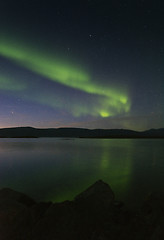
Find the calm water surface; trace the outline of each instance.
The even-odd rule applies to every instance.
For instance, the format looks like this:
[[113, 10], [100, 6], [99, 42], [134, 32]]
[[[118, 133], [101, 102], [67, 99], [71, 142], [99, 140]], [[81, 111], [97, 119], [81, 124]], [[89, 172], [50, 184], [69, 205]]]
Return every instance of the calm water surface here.
[[110, 184], [118, 200], [122, 200], [128, 202], [138, 203], [146, 196], [153, 191], [164, 192], [164, 140], [159, 139], [73, 139], [51, 138], [40, 138], [38, 139], [0, 139], [0, 188], [9, 187], [27, 194], [38, 200], [62, 201], [67, 199], [71, 199], [97, 180], [101, 179]]

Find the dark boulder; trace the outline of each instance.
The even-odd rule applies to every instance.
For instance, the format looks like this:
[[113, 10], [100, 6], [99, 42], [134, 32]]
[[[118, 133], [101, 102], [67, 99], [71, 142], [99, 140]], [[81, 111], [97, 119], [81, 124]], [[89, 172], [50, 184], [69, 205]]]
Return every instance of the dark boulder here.
[[95, 207], [98, 205], [102, 205], [107, 208], [112, 204], [114, 203], [114, 194], [112, 190], [109, 185], [102, 181], [103, 180], [99, 180], [96, 182], [84, 191], [75, 197], [75, 202], [78, 203], [82, 202], [92, 206], [94, 205]]
[[57, 240], [66, 239], [64, 240], [71, 239], [76, 239], [74, 233], [76, 229], [75, 218], [75, 210], [72, 202], [68, 201], [64, 201], [66, 202], [60, 203], [52, 204], [48, 209], [44, 215], [37, 223], [34, 229], [33, 234], [33, 238], [31, 239], [38, 240], [50, 240], [59, 239]]
[[138, 218], [137, 224], [138, 232], [140, 232], [140, 235], [138, 236], [138, 240], [141, 234], [146, 237], [144, 238], [146, 239], [150, 239], [155, 240], [164, 239], [164, 196], [156, 193], [152, 193], [154, 194], [150, 194], [145, 200], [140, 210], [139, 212], [138, 210], [138, 214], [139, 220]]
[[31, 198], [24, 194], [17, 191], [13, 190], [9, 188], [4, 188], [0, 190], [0, 201], [7, 201], [9, 200], [21, 203], [24, 205], [29, 206], [27, 207], [34, 205], [36, 202]]
[[115, 209], [120, 209], [120, 205], [114, 201], [114, 194], [110, 187], [105, 183], [103, 181], [99, 180], [83, 192], [77, 196], [76, 196], [74, 201], [67, 201], [60, 203], [52, 204], [46, 212], [44, 216], [37, 224], [34, 230], [33, 235], [33, 239], [38, 240], [51, 240], [55, 239], [62, 240], [68, 240], [77, 239], [81, 240], [98, 239], [98, 237], [103, 236], [106, 227], [105, 223], [108, 219], [108, 224], [113, 223], [114, 214], [115, 215], [119, 213]]
[[38, 222], [45, 214], [52, 204], [52, 202], [40, 202], [36, 204], [31, 206], [30, 210], [31, 214], [32, 221], [34, 224]]
[[26, 195], [8, 188], [3, 188], [5, 189], [0, 190], [0, 240], [25, 240], [30, 238], [30, 235], [32, 227], [30, 208], [32, 206], [36, 204], [34, 200]]

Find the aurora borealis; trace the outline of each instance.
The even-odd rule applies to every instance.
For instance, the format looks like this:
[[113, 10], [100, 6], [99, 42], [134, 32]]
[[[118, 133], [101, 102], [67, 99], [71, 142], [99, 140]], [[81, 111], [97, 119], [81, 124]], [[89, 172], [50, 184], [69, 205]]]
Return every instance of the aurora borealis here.
[[[45, 77], [49, 80], [59, 83], [70, 88], [76, 89], [88, 94], [96, 95], [99, 99], [96, 105], [96, 108], [92, 107], [93, 108], [82, 107], [77, 104], [77, 106], [72, 103], [70, 107], [70, 111], [72, 112], [73, 116], [77, 116], [89, 114], [95, 116], [107, 117], [112, 116], [122, 111], [127, 112], [130, 108], [129, 101], [127, 95], [123, 91], [119, 91], [109, 87], [107, 88], [93, 82], [88, 74], [75, 67], [65, 65], [50, 57], [46, 57], [45, 55], [37, 53], [36, 54], [31, 51], [24, 48], [19, 50], [19, 45], [6, 44], [7, 40], [3, 42], [5, 43], [1, 42], [0, 53], [1, 55], [14, 61], [25, 68], [29, 69], [33, 72]], [[42, 102], [38, 95], [36, 98], [31, 97], [31, 99], [37, 102], [43, 103], [53, 107], [60, 107], [64, 108], [64, 105], [59, 105], [55, 98], [56, 94], [52, 94], [52, 99], [49, 101], [43, 100]], [[15, 84], [18, 85], [18, 90], [20, 85], [19, 82]], [[2, 89], [3, 87], [3, 77], [2, 79]], [[44, 98], [47, 99], [46, 95]], [[11, 84], [12, 87], [12, 81]]]
[[62, 1], [58, 2], [48, 1], [6, 1], [2, 0], [0, 6], [0, 110], [1, 114], [0, 121], [0, 127], [26, 126], [41, 127], [76, 127], [99, 128], [128, 128], [136, 130], [144, 130], [150, 128], [158, 128], [163, 127], [164, 114], [163, 110], [164, 70], [163, 66], [164, 60], [164, 36], [162, 22], [164, 7], [163, 2], [149, 3], [141, 0], [132, 2], [128, 1], [84, 1], [76, 3], [75, 1]]

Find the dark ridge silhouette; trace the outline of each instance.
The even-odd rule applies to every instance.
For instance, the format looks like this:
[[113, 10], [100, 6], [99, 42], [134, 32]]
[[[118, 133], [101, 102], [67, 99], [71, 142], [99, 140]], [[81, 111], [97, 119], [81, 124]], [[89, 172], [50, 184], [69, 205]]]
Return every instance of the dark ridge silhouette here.
[[42, 129], [30, 127], [16, 127], [14, 128], [6, 128], [0, 129], [0, 138], [29, 138], [50, 137], [59, 137], [80, 138], [164, 138], [164, 128], [158, 129], [152, 129], [140, 132], [126, 129], [96, 129], [74, 128], [54, 128]]

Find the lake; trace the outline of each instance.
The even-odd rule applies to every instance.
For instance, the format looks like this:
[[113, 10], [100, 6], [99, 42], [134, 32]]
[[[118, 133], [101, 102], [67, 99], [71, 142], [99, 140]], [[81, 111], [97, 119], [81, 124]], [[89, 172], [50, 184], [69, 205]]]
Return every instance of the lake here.
[[0, 188], [8, 187], [25, 193], [37, 200], [42, 201], [49, 201], [58, 202], [66, 200], [72, 200], [75, 196], [97, 180], [101, 179], [109, 184], [113, 190], [117, 200], [122, 200], [128, 203], [132, 201], [134, 205], [140, 203], [146, 196], [152, 192], [164, 192], [163, 184], [164, 180], [164, 139], [75, 139], [53, 138], [14, 139], [0, 139]]

